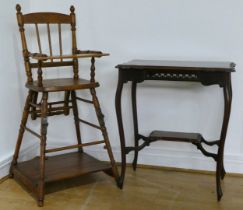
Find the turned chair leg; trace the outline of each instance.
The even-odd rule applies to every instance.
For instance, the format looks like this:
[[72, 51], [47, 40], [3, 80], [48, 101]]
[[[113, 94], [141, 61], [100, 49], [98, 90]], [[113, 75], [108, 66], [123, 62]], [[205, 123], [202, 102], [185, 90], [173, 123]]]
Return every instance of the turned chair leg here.
[[65, 116], [69, 115], [70, 112], [69, 105], [70, 91], [65, 91], [64, 100], [64, 106], [65, 108], [64, 115], [67, 115]]
[[[37, 118], [36, 109], [36, 107], [31, 107], [31, 119], [34, 120]], [[38, 94], [38, 92], [33, 92], [32, 100], [31, 100], [33, 104], [37, 104]]]
[[106, 147], [111, 163], [113, 175], [118, 185], [119, 180], [119, 176], [118, 171], [113, 155], [107, 131], [104, 120], [104, 116], [101, 110], [100, 105], [98, 99], [96, 95], [96, 92], [94, 88], [90, 89], [90, 90], [95, 109], [99, 124], [101, 128], [102, 133], [105, 143]]
[[[76, 133], [78, 144], [82, 144], [81, 137], [79, 117], [78, 108], [77, 104], [76, 93], [75, 91], [71, 91], [71, 97], [73, 109], [74, 120], [75, 124]], [[83, 149], [81, 148], [78, 149], [80, 150], [78, 151], [83, 152]]]
[[17, 160], [19, 155], [20, 148], [21, 146], [24, 133], [26, 124], [28, 119], [30, 108], [30, 103], [32, 99], [33, 93], [34, 92], [29, 91], [28, 96], [27, 96], [25, 104], [24, 109], [20, 126], [19, 131], [18, 137], [16, 145], [14, 154], [13, 159], [11, 164], [9, 177], [12, 178], [13, 176], [13, 166], [17, 164]]
[[48, 97], [48, 93], [44, 92], [43, 94], [41, 108], [41, 134], [40, 153], [40, 177], [38, 185], [38, 206], [40, 206], [40, 207], [44, 205], [45, 184], [45, 157], [46, 143], [47, 137], [46, 139], [48, 123], [47, 120], [48, 102], [47, 103]]

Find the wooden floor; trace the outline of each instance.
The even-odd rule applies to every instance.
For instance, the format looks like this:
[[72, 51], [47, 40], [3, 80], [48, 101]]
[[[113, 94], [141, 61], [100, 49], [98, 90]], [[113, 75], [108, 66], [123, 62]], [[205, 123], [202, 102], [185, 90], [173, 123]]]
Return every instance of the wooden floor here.
[[125, 185], [123, 190], [118, 189], [115, 184], [113, 179], [102, 173], [99, 173], [66, 182], [60, 182], [50, 185], [47, 189], [49, 193], [45, 196], [45, 206], [42, 208], [37, 207], [35, 200], [18, 184], [13, 179], [8, 179], [0, 184], [0, 210], [33, 210], [37, 209], [50, 210], [219, 210], [243, 210], [243, 177], [236, 177], [226, 176], [223, 183], [224, 195], [221, 202], [217, 203], [215, 189], [215, 177], [211, 175], [200, 174], [157, 169], [139, 169], [135, 173], [128, 167]]

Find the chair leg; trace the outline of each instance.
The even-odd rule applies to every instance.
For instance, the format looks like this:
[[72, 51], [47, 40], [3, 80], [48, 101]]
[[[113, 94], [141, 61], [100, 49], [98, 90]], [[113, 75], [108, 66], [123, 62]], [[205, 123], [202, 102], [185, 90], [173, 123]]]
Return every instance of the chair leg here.
[[38, 206], [42, 207], [44, 203], [45, 185], [45, 157], [46, 143], [46, 139], [48, 123], [47, 118], [48, 104], [47, 99], [48, 101], [48, 93], [44, 92], [43, 95], [41, 107], [41, 134], [40, 153], [40, 178], [38, 184]]
[[12, 179], [13, 175], [13, 166], [17, 164], [17, 160], [19, 155], [20, 148], [21, 146], [24, 133], [26, 124], [27, 122], [30, 110], [30, 103], [32, 99], [33, 93], [34, 92], [29, 91], [28, 96], [27, 96], [25, 104], [24, 109], [20, 126], [19, 131], [18, 137], [17, 141], [13, 158], [10, 169], [10, 173], [9, 175]]
[[68, 109], [70, 95], [70, 91], [65, 91], [64, 102], [64, 107], [66, 108], [64, 112], [64, 115], [67, 115], [65, 116], [69, 115], [70, 111], [69, 107]]
[[[31, 114], [31, 119], [34, 120], [37, 118], [36, 109], [37, 108], [33, 107], [31, 109], [32, 113]], [[36, 104], [37, 102], [38, 96], [38, 92], [33, 92], [32, 103]]]
[[111, 147], [109, 140], [107, 131], [104, 120], [104, 115], [102, 113], [98, 99], [96, 95], [96, 92], [94, 88], [90, 89], [90, 90], [96, 113], [102, 133], [108, 153], [111, 163], [113, 175], [117, 183], [119, 182], [119, 176], [118, 171], [113, 155]]
[[[71, 91], [71, 97], [73, 109], [74, 120], [75, 124], [76, 132], [78, 144], [81, 144], [82, 143], [81, 138], [80, 126], [79, 121], [79, 117], [78, 108], [77, 104], [76, 93], [75, 91]], [[83, 149], [81, 148], [79, 148], [79, 152], [83, 152]]]

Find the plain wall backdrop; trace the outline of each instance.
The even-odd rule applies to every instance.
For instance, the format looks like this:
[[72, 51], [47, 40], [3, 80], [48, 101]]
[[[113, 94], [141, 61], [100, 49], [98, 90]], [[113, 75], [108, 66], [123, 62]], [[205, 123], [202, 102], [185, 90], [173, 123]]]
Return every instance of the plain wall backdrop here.
[[[242, 98], [243, 82], [243, 58], [243, 2], [239, 0], [208, 0], [200, 1], [191, 0], [183, 1], [177, 0], [151, 1], [145, 0], [121, 1], [103, 0], [59, 1], [36, 0], [28, 1], [21, 1], [23, 13], [38, 11], [51, 11], [69, 13], [70, 4], [76, 6], [77, 21], [77, 39], [79, 48], [83, 50], [87, 49], [98, 50], [111, 53], [111, 56], [97, 60], [96, 78], [102, 86], [96, 90], [100, 100], [113, 150], [117, 161], [120, 159], [120, 148], [114, 102], [118, 74], [114, 66], [132, 59], [208, 60], [213, 61], [232, 61], [237, 64], [236, 71], [232, 76], [233, 86], [233, 100], [232, 109], [225, 149], [225, 161], [226, 171], [242, 173], [243, 157], [243, 102]], [[153, 129], [192, 132], [201, 132], [206, 139], [213, 140], [219, 138], [222, 121], [223, 109], [223, 97], [222, 90], [217, 86], [204, 87], [199, 83], [171, 82], [147, 82], [138, 85], [138, 112], [140, 133], [147, 135]], [[0, 162], [10, 158], [13, 152], [27, 89], [24, 88], [25, 79], [20, 42], [14, 9], [16, 1], [11, 0], [4, 3], [1, 8], [1, 22], [0, 45], [1, 69], [0, 96], [2, 100], [0, 111], [1, 115], [0, 122]], [[216, 170], [214, 161], [201, 155], [193, 145], [181, 143], [157, 142], [140, 152], [139, 163], [165, 166], [182, 167], [195, 169]], [[48, 136], [48, 145], [53, 146], [69, 145], [76, 142], [73, 117], [58, 116], [49, 119]], [[130, 89], [130, 84], [126, 84], [123, 94], [123, 112], [126, 135], [128, 145], [133, 145], [133, 129], [131, 112]], [[94, 109], [80, 103], [80, 113], [82, 117], [95, 122]], [[84, 141], [102, 137], [96, 131], [83, 126], [82, 130]], [[80, 60], [80, 75], [85, 78], [89, 78], [89, 60]], [[93, 147], [87, 150], [101, 159], [107, 159], [103, 147]], [[37, 141], [27, 134], [24, 145], [29, 146]], [[65, 74], [72, 74], [58, 70], [52, 76], [61, 77]], [[64, 37], [66, 49], [69, 41], [68, 35]], [[62, 94], [54, 94], [51, 98], [61, 98]], [[89, 97], [88, 92], [80, 93], [85, 97]], [[39, 124], [34, 122], [34, 128], [39, 129]], [[211, 150], [216, 152], [216, 147]], [[131, 153], [129, 160], [133, 157]]]

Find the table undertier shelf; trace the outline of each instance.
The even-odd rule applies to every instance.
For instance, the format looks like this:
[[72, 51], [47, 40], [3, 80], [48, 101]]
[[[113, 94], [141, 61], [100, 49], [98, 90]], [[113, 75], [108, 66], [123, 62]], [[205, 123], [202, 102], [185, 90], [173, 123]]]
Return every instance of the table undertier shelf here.
[[197, 133], [188, 133], [180, 132], [162, 131], [152, 131], [149, 136], [150, 137], [146, 138], [144, 144], [139, 148], [143, 148], [143, 147], [148, 145], [152, 142], [160, 140], [170, 141], [185, 142], [191, 143], [196, 146], [197, 146], [197, 149], [201, 151], [204, 155], [208, 157], [212, 157], [215, 161], [217, 161], [218, 155], [214, 153], [209, 152], [206, 150], [205, 149], [202, 144], [203, 143], [209, 146], [218, 145], [219, 145], [219, 140], [213, 141], [206, 141], [201, 134]]
[[141, 144], [137, 146], [133, 146], [125, 147], [125, 150], [124, 150], [126, 154], [130, 153], [132, 151], [139, 151], [148, 146], [153, 142], [160, 141], [169, 141], [184, 142], [191, 143], [197, 147], [205, 156], [213, 157], [216, 161], [217, 156], [216, 154], [208, 152], [209, 151], [205, 150], [202, 144], [205, 144], [209, 146], [215, 146], [213, 145], [219, 146], [220, 142], [220, 140], [209, 141], [205, 140], [201, 134], [199, 133], [188, 133], [180, 132], [166, 131], [162, 131], [154, 130], [156, 131], [152, 131], [148, 137], [138, 134], [138, 140], [142, 140], [145, 141]]
[[161, 131], [155, 130], [150, 133], [149, 138], [152, 141], [159, 140], [174, 141], [187, 142], [196, 143], [201, 142], [202, 138], [202, 135], [198, 133], [191, 133], [177, 132], [165, 131]]
[[[111, 170], [111, 165], [100, 161], [85, 153], [73, 152], [75, 153], [71, 153], [54, 156], [48, 157], [45, 163], [45, 183], [53, 182], [76, 177], [87, 174], [100, 171], [107, 171]], [[39, 180], [40, 172], [40, 160], [38, 156], [33, 159], [28, 161], [18, 163], [13, 169], [14, 178], [15, 178], [21, 182], [33, 191], [33, 190], [37, 185]]]

